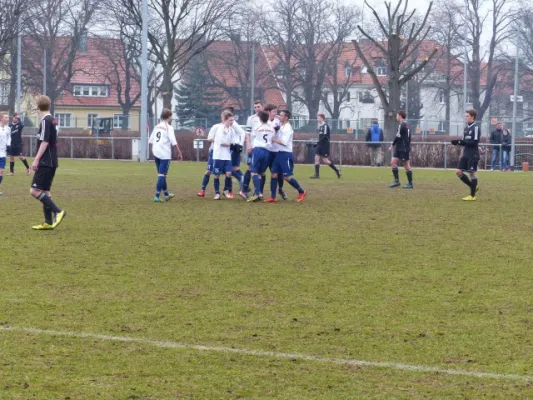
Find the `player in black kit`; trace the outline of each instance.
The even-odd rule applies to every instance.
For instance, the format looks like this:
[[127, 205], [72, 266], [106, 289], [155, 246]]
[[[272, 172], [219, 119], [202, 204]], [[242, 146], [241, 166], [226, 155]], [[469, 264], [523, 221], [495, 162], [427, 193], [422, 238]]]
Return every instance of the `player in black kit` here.
[[39, 96], [37, 100], [37, 106], [41, 114], [42, 119], [38, 130], [37, 151], [32, 167], [35, 173], [31, 187], [30, 195], [42, 202], [45, 219], [45, 222], [39, 225], [31, 227], [35, 230], [52, 230], [58, 226], [66, 215], [66, 212], [60, 208], [52, 201], [50, 192], [55, 173], [58, 166], [57, 145], [57, 134], [56, 121], [50, 113], [50, 98], [46, 96]]
[[339, 169], [329, 160], [330, 150], [330, 143], [331, 129], [329, 125], [325, 122], [325, 116], [323, 113], [319, 113], [317, 116], [319, 126], [318, 129], [319, 139], [315, 149], [315, 175], [312, 176], [311, 179], [320, 179], [320, 161], [327, 165], [334, 170], [338, 178], [340, 179], [341, 173]]
[[19, 158], [25, 166], [27, 175], [32, 174], [26, 159], [23, 155], [23, 150], [22, 131], [24, 127], [20, 119], [19, 113], [15, 113], [13, 116], [12, 122], [9, 126], [11, 130], [11, 145], [9, 153], [10, 159], [10, 176], [14, 176], [15, 157], [19, 157]]
[[399, 124], [395, 139], [394, 140], [389, 149], [391, 152], [394, 146], [393, 156], [391, 162], [391, 166], [394, 178], [394, 182], [388, 186], [391, 188], [397, 187], [401, 185], [399, 178], [398, 165], [399, 161], [401, 161], [406, 171], [408, 183], [402, 187], [409, 190], [414, 188], [412, 181], [412, 172], [409, 160], [410, 158], [410, 129], [408, 125], [405, 121], [406, 115], [405, 111], [399, 110], [396, 115], [396, 119]]
[[[462, 140], [453, 140], [450, 142], [454, 145], [464, 146], [463, 153], [456, 171], [456, 174], [460, 179], [464, 183], [470, 188], [470, 195], [461, 199], [465, 201], [477, 201], [478, 179], [476, 175], [477, 168], [480, 157], [479, 150], [479, 142], [481, 135], [479, 126], [476, 122], [477, 113], [474, 109], [466, 111], [466, 118], [467, 126], [465, 127]], [[466, 176], [464, 172], [468, 172], [470, 179]]]

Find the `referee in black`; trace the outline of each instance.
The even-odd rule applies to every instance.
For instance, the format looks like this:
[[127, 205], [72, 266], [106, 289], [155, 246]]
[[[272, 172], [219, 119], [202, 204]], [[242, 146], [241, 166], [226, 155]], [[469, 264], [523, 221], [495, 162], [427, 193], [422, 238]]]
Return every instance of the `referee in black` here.
[[317, 115], [318, 125], [318, 129], [319, 139], [315, 149], [315, 173], [310, 179], [320, 179], [320, 164], [321, 160], [325, 164], [334, 170], [339, 180], [341, 176], [340, 170], [329, 160], [330, 151], [331, 129], [329, 125], [325, 121], [325, 116], [322, 112]]
[[31, 227], [35, 230], [52, 230], [58, 226], [66, 215], [66, 212], [57, 206], [52, 200], [50, 191], [55, 174], [58, 166], [57, 145], [57, 124], [55, 119], [50, 113], [50, 108], [51, 102], [49, 97], [45, 96], [39, 96], [37, 100], [37, 106], [41, 115], [41, 122], [38, 130], [37, 153], [32, 164], [32, 168], [35, 172], [30, 192], [33, 197], [37, 199], [42, 203], [45, 220], [42, 224]]
[[11, 132], [11, 145], [9, 153], [10, 159], [10, 176], [14, 176], [15, 157], [19, 157], [19, 158], [25, 166], [27, 175], [32, 174], [26, 159], [23, 155], [23, 146], [22, 133], [24, 126], [21, 121], [19, 113], [14, 113], [12, 121], [9, 125]]
[[405, 189], [413, 189], [413, 175], [410, 163], [410, 145], [411, 135], [410, 128], [406, 121], [406, 112], [400, 109], [396, 114], [396, 119], [399, 124], [395, 138], [388, 151], [394, 151], [391, 161], [391, 166], [394, 178], [394, 182], [389, 185], [389, 188], [399, 187], [401, 184], [399, 178], [398, 164], [401, 162], [406, 172], [408, 183], [402, 187]]
[[[477, 201], [477, 193], [479, 189], [478, 184], [478, 179], [476, 174], [478, 163], [480, 158], [479, 149], [479, 142], [481, 135], [479, 126], [476, 122], [477, 112], [473, 109], [466, 111], [466, 120], [467, 126], [465, 127], [462, 140], [452, 140], [451, 143], [455, 145], [465, 146], [456, 171], [456, 174], [462, 182], [466, 184], [470, 189], [470, 194], [462, 199], [464, 201]], [[463, 173], [466, 172], [470, 175], [470, 179]]]

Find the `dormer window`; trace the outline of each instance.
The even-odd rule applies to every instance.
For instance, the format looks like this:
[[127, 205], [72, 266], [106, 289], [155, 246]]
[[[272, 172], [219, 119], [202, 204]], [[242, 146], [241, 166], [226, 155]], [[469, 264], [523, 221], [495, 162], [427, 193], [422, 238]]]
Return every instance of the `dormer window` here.
[[351, 77], [353, 72], [350, 64], [346, 62], [344, 66], [345, 76], [347, 78]]
[[72, 93], [76, 97], [108, 97], [109, 93], [108, 86], [102, 85], [74, 85]]
[[387, 66], [385, 64], [382, 60], [378, 60], [375, 65], [376, 75], [379, 76], [387, 76], [388, 74]]

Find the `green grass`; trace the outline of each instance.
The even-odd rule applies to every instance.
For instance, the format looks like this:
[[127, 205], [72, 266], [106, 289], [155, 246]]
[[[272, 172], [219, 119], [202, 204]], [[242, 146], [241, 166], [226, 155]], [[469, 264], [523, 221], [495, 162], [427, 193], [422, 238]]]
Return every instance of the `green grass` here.
[[[42, 222], [42, 206], [28, 195], [30, 178], [22, 175], [20, 162], [16, 177], [4, 177], [0, 202], [4, 232], [1, 242], [0, 325], [88, 333], [326, 357], [391, 362], [479, 372], [533, 376], [533, 311], [532, 288], [533, 174], [481, 172], [479, 202], [466, 203], [459, 200], [468, 192], [452, 171], [415, 171], [415, 191], [389, 190], [390, 169], [344, 169], [341, 182], [325, 167], [320, 181], [310, 181], [311, 167], [296, 167], [297, 177], [310, 194], [303, 204], [294, 203], [296, 193], [288, 186], [291, 201], [274, 204], [248, 204], [240, 200], [213, 202], [211, 180], [206, 199], [195, 198], [205, 165], [173, 162], [168, 184], [178, 196], [167, 204], [152, 204], [155, 173], [153, 165], [62, 160], [53, 191], [54, 199], [70, 213], [63, 224], [54, 232], [32, 232], [30, 226]], [[0, 330], [0, 399], [306, 399], [528, 398], [533, 387], [531, 382], [404, 371], [184, 349], [164, 349], [141, 343], [128, 343]]]

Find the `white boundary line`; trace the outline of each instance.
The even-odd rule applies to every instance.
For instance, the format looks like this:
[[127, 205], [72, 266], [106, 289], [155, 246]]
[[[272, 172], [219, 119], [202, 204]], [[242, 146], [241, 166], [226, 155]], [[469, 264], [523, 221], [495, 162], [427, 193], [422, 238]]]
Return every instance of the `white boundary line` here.
[[210, 346], [164, 341], [150, 340], [150, 339], [77, 332], [47, 330], [32, 328], [25, 328], [4, 326], [0, 326], [0, 332], [15, 332], [36, 335], [61, 336], [75, 338], [143, 344], [161, 348], [174, 349], [186, 349], [199, 351], [225, 353], [227, 354], [231, 353], [240, 355], [284, 359], [307, 361], [338, 365], [378, 368], [424, 373], [432, 373], [446, 375], [471, 377], [474, 378], [504, 380], [512, 380], [526, 382], [533, 382], [533, 376], [479, 372], [456, 369], [445, 369], [437, 367], [389, 362], [378, 362], [349, 359], [320, 357], [301, 354], [295, 354], [269, 351], [253, 350], [220, 346]]

